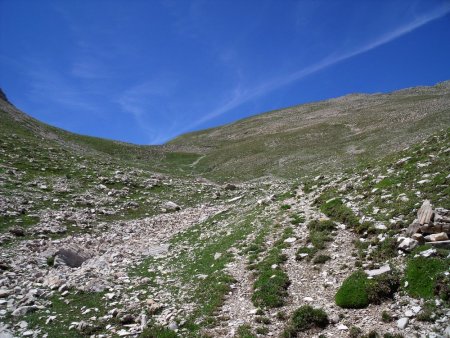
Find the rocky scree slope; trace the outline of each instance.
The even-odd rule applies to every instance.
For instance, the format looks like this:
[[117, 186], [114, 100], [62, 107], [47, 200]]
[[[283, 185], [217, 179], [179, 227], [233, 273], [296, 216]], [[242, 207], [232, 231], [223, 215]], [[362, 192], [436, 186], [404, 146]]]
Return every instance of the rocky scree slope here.
[[[447, 217], [449, 206], [449, 131], [444, 130], [423, 142], [376, 160], [361, 163], [359, 167], [334, 174], [320, 175], [310, 180], [302, 177], [297, 180], [266, 178], [235, 184], [220, 185], [205, 179], [189, 177], [182, 171], [159, 173], [139, 161], [134, 165], [107, 141], [100, 146], [75, 146], [64, 137], [52, 137], [16, 122], [15, 108], [3, 102], [0, 180], [1, 251], [0, 256], [0, 332], [3, 336], [92, 337], [132, 336], [137, 337], [253, 337], [258, 336], [311, 337], [406, 336], [441, 337], [449, 334], [449, 250], [443, 247], [413, 241], [406, 232], [424, 200], [430, 200], [434, 217]], [[183, 166], [199, 158], [171, 157]], [[344, 304], [337, 295], [343, 293], [354, 302]]]

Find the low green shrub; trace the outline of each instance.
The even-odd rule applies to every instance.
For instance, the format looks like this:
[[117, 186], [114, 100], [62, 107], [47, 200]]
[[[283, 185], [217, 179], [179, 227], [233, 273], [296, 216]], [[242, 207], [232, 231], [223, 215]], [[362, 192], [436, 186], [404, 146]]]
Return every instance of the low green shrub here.
[[52, 267], [54, 266], [55, 258], [54, 256], [49, 256], [48, 258], [47, 256], [46, 262], [48, 266]]
[[266, 327], [259, 327], [256, 329], [256, 333], [260, 335], [265, 335], [269, 333], [269, 329]]
[[331, 241], [331, 237], [326, 233], [324, 232], [314, 231], [310, 231], [309, 234], [308, 239], [315, 248], [320, 249], [324, 249], [326, 246], [326, 242]]
[[239, 327], [235, 336], [235, 338], [256, 338], [256, 337], [253, 333], [251, 328], [250, 325], [246, 324], [248, 325], [242, 325]]
[[296, 337], [299, 332], [305, 331], [316, 327], [319, 328], [325, 328], [329, 323], [328, 317], [324, 310], [320, 309], [316, 309], [308, 305], [305, 305], [296, 310], [293, 314], [288, 325], [284, 331], [281, 337], [288, 338], [292, 338]]
[[335, 198], [330, 201], [324, 203], [320, 206], [320, 210], [326, 215], [332, 219], [338, 221], [347, 225], [354, 228], [360, 224], [359, 220], [352, 210], [344, 204], [342, 200], [338, 198]]
[[392, 333], [385, 333], [383, 336], [383, 338], [404, 338], [404, 336], [402, 334], [398, 333], [390, 334]]
[[362, 332], [362, 331], [359, 327], [355, 326], [351, 326], [349, 330], [349, 338], [357, 338], [361, 336]]
[[380, 275], [369, 281], [367, 290], [370, 303], [375, 304], [380, 304], [386, 299], [392, 298], [394, 294], [398, 289], [400, 285], [400, 281], [399, 277], [395, 274], [391, 273], [387, 273]]
[[[304, 247], [299, 247], [297, 251], [296, 252], [296, 260], [298, 260], [298, 261], [303, 259], [310, 260], [314, 257], [318, 250], [317, 248], [313, 247], [306, 247], [302, 246]], [[301, 254], [306, 254], [309, 256], [305, 256]]]
[[434, 290], [435, 295], [446, 302], [450, 302], [450, 275], [446, 275], [443, 273], [441, 273], [436, 276], [436, 281], [435, 285]]
[[305, 221], [305, 217], [302, 215], [296, 214], [292, 214], [291, 217], [291, 221], [290, 219], [291, 224], [296, 225], [297, 225], [304, 222]]
[[392, 258], [397, 256], [397, 246], [398, 244], [395, 238], [389, 237], [384, 240], [384, 241], [379, 243], [377, 247], [373, 250], [369, 256], [369, 259], [375, 262], [384, 262]]
[[372, 330], [366, 334], [360, 337], [363, 338], [379, 338], [380, 336], [376, 330]]
[[331, 259], [332, 258], [328, 255], [320, 254], [313, 259], [313, 263], [316, 264], [323, 264], [327, 262], [327, 261]]
[[[281, 252], [288, 244], [284, 243], [284, 240], [293, 235], [293, 229], [289, 227], [284, 230], [282, 236], [277, 240], [262, 261], [257, 264], [255, 268], [257, 273], [257, 277], [253, 285], [254, 289], [252, 297], [252, 301], [256, 307], [269, 308], [281, 307], [284, 303], [284, 300], [287, 295], [287, 289], [290, 284], [288, 275], [284, 272], [280, 266], [286, 261], [287, 256]], [[275, 269], [271, 267], [275, 265]]]
[[258, 323], [266, 324], [267, 325], [271, 323], [271, 322], [270, 318], [264, 316], [260, 316], [255, 318], [255, 322]]
[[383, 311], [382, 314], [381, 318], [383, 322], [388, 323], [393, 321], [393, 317], [392, 316], [389, 312], [385, 311]]
[[367, 234], [374, 234], [376, 233], [376, 229], [373, 223], [374, 222], [364, 222], [359, 224], [354, 227], [354, 231], [358, 234], [363, 234], [367, 232]]
[[284, 303], [284, 299], [287, 295], [287, 289], [290, 284], [288, 276], [285, 272], [280, 269], [272, 269], [270, 270], [266, 270], [261, 273], [259, 277], [254, 284], [254, 292], [252, 298], [254, 305], [265, 308], [272, 308], [281, 307]]
[[425, 302], [422, 309], [417, 316], [417, 320], [424, 322], [428, 322], [432, 323], [436, 320], [436, 316], [435, 313], [437, 309], [436, 305], [434, 301], [435, 300], [430, 300], [426, 302]]
[[357, 271], [348, 277], [343, 283], [337, 292], [335, 296], [335, 301], [337, 305], [343, 308], [363, 308], [368, 306], [369, 302], [369, 298], [367, 290], [367, 286], [368, 282], [367, 275], [361, 271]]
[[379, 304], [384, 300], [392, 297], [394, 293], [398, 290], [400, 283], [398, 276], [394, 274], [383, 274], [372, 279], [368, 279], [366, 274], [361, 271], [356, 271], [345, 280], [334, 297], [337, 305], [343, 308], [362, 308], [367, 307], [370, 303]]
[[307, 228], [311, 231], [317, 231], [322, 232], [327, 231], [331, 231], [335, 229], [336, 229], [336, 225], [333, 221], [329, 220], [312, 220], [312, 221], [308, 223]]

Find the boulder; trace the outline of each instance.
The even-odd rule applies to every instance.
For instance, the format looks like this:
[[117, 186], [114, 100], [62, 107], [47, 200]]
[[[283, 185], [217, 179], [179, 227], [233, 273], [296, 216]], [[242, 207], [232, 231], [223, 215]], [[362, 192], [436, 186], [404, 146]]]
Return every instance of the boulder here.
[[171, 201], [168, 201], [162, 205], [162, 208], [168, 211], [177, 211], [181, 209], [181, 207], [175, 203]]
[[409, 322], [409, 318], [405, 317], [401, 318], [397, 321], [397, 327], [402, 330], [405, 329]]
[[12, 312], [12, 316], [16, 317], [25, 315], [26, 314], [34, 311], [38, 308], [35, 306], [22, 306], [20, 307], [19, 307], [15, 310]]
[[229, 183], [228, 183], [222, 187], [226, 190], [236, 190], [237, 188], [237, 186], [233, 184]]
[[401, 243], [398, 246], [398, 248], [404, 251], [410, 251], [413, 249], [418, 245], [418, 241], [414, 239], [410, 238], [405, 238], [401, 237], [397, 240]]
[[449, 239], [447, 234], [443, 232], [439, 233], [433, 234], [429, 236], [430, 241], [434, 242], [441, 241], [445, 241]]
[[416, 219], [410, 224], [406, 231], [406, 235], [411, 237], [413, 235], [418, 232], [420, 228], [420, 224], [418, 220]]
[[80, 267], [82, 264], [92, 256], [80, 247], [76, 245], [72, 245], [65, 248], [60, 248], [56, 254], [56, 257], [63, 261], [66, 265], [73, 268]]
[[25, 231], [23, 228], [19, 227], [16, 227], [11, 229], [10, 228], [9, 232], [17, 237], [21, 237], [25, 236]]
[[433, 212], [430, 201], [429, 200], [425, 200], [422, 205], [418, 211], [417, 216], [418, 221], [420, 225], [429, 224], [432, 218], [433, 214]]

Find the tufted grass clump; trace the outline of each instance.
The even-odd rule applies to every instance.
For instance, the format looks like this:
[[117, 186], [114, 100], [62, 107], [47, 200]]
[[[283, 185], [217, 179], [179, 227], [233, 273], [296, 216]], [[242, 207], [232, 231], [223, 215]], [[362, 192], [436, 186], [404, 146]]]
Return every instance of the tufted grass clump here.
[[[301, 246], [303, 247], [299, 247], [296, 252], [296, 260], [299, 261], [305, 259], [309, 261], [310, 260], [314, 257], [318, 250], [314, 247], [313, 247]], [[307, 256], [306, 256], [302, 254], [307, 254]]]
[[372, 279], [368, 279], [366, 274], [361, 271], [356, 271], [345, 280], [339, 289], [335, 296], [335, 301], [337, 305], [343, 308], [366, 308], [370, 303], [375, 304], [379, 304], [384, 300], [392, 297], [394, 293], [398, 290], [400, 283], [398, 276], [394, 274], [383, 274]]
[[332, 258], [328, 255], [322, 254], [319, 255], [318, 255], [313, 259], [313, 263], [316, 264], [324, 264], [329, 260]]
[[317, 309], [307, 305], [301, 307], [294, 312], [288, 325], [285, 329], [282, 335], [283, 338], [292, 338], [297, 337], [298, 332], [306, 331], [313, 328], [325, 328], [329, 323], [328, 317], [325, 311], [321, 309]]
[[235, 338], [256, 338], [256, 335], [254, 334], [253, 333], [250, 325], [246, 324], [244, 325], [242, 325], [238, 328], [237, 333], [235, 336]]
[[337, 305], [343, 308], [366, 308], [369, 304], [369, 296], [367, 290], [368, 282], [367, 275], [361, 271], [357, 271], [348, 277], [343, 283], [339, 289], [335, 296], [335, 301]]
[[320, 232], [331, 231], [335, 229], [336, 229], [336, 225], [333, 221], [329, 220], [312, 220], [312, 221], [308, 223], [307, 228], [311, 231], [318, 231]]

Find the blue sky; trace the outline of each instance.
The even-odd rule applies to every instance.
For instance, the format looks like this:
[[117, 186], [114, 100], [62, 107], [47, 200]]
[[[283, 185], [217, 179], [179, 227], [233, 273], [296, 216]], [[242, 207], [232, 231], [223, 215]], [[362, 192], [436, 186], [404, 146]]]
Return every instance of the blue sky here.
[[450, 78], [450, 0], [347, 0], [300, 1], [286, 0], [190, 0], [117, 1], [113, 0], [63, 1], [0, 0], [0, 85], [14, 104], [24, 111], [45, 122], [74, 132], [142, 144], [160, 144], [184, 132], [225, 124], [254, 114], [302, 103], [334, 97], [354, 92], [383, 92], [419, 85], [431, 85]]

